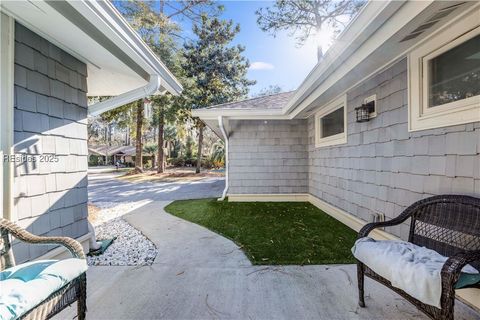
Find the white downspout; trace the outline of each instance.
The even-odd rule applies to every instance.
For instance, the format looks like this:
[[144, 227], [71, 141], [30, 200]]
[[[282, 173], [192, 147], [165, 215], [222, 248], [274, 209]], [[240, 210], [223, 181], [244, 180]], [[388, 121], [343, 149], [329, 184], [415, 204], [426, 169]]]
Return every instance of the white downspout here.
[[225, 187], [223, 191], [222, 196], [222, 197], [216, 200], [221, 201], [225, 200], [226, 196], [229, 186], [229, 180], [228, 159], [228, 149], [229, 143], [228, 136], [225, 129], [222, 116], [218, 116], [218, 121], [220, 129], [225, 140]]
[[[98, 115], [104, 112], [111, 110], [129, 103], [146, 97], [154, 94], [161, 89], [161, 79], [159, 75], [150, 75], [150, 79], [148, 84], [144, 86], [127, 92], [102, 102], [96, 103], [88, 107], [89, 114], [93, 116]], [[93, 250], [97, 250], [101, 247], [101, 243], [96, 241], [96, 238], [94, 228], [89, 221], [88, 224], [88, 229], [91, 235], [89, 241], [89, 247]]]
[[142, 87], [138, 88], [132, 90], [104, 101], [96, 103], [88, 107], [89, 115], [95, 116], [107, 111], [111, 110], [129, 103], [142, 98], [152, 95], [156, 92], [160, 90], [161, 86], [161, 79], [159, 75], [150, 75], [150, 79], [148, 84]]
[[91, 236], [90, 235], [89, 242], [89, 248], [94, 251], [100, 249], [102, 244], [101, 242], [97, 242], [96, 239], [95, 230], [92, 224], [88, 221], [88, 230]]

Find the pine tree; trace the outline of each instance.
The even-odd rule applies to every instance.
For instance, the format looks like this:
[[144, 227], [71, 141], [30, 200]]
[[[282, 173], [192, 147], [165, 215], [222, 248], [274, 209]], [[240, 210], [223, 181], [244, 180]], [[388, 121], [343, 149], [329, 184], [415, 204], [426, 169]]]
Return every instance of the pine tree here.
[[[239, 45], [233, 46], [231, 42], [240, 30], [239, 25], [234, 25], [233, 21], [207, 17], [206, 15], [202, 15], [200, 23], [194, 24], [193, 31], [197, 39], [187, 42], [184, 46], [182, 69], [186, 78], [191, 79], [185, 83], [184, 97], [192, 109], [203, 108], [214, 105], [238, 100], [247, 97], [249, 87], [256, 82], [246, 79], [249, 63], [242, 54], [246, 48]], [[202, 155], [203, 131], [205, 124], [199, 119], [195, 119], [195, 123], [198, 130], [198, 147], [196, 173], [200, 173]]]
[[139, 173], [143, 171], [143, 144], [142, 137], [143, 133], [144, 111], [144, 100], [139, 100], [135, 103], [137, 104], [136, 109], [136, 142], [135, 147], [136, 145], [135, 168], [135, 172]]
[[[179, 75], [179, 49], [178, 40], [184, 40], [181, 31], [180, 24], [173, 20], [176, 18], [182, 20], [188, 20], [192, 22], [199, 22], [202, 14], [206, 14], [214, 16], [218, 15], [224, 8], [220, 5], [215, 4], [212, 0], [178, 1], [142, 1], [135, 0], [131, 1], [120, 1], [117, 5], [120, 10], [150, 47], [161, 59], [165, 64], [175, 75]], [[153, 125], [158, 128], [157, 172], [162, 173], [165, 169], [164, 140], [164, 127], [166, 122], [171, 122], [175, 120], [178, 114], [185, 105], [174, 102], [177, 100], [169, 94], [162, 96], [157, 96], [151, 97], [155, 110]]]

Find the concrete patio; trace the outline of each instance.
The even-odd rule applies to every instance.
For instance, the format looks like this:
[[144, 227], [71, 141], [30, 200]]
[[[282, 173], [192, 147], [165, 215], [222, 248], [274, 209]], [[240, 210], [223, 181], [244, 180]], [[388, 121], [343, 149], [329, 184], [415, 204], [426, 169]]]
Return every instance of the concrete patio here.
[[[159, 253], [153, 265], [142, 267], [90, 267], [88, 274], [88, 319], [427, 319], [411, 305], [391, 291], [367, 279], [366, 284], [367, 308], [357, 308], [356, 267], [352, 265], [288, 266], [252, 266], [239, 247], [229, 240], [201, 227], [168, 214], [163, 209], [169, 202], [163, 193], [154, 188], [158, 197], [123, 217], [132, 225], [143, 232], [157, 246]], [[116, 180], [99, 178], [91, 185], [91, 193], [104, 196], [110, 189], [112, 198], [119, 194]], [[461, 303], [457, 303], [456, 319], [479, 319], [477, 314]], [[75, 308], [69, 308], [58, 315], [56, 319], [73, 319], [76, 313]], [[197, 184], [188, 190], [208, 188], [208, 180], [207, 185]], [[134, 188], [147, 191], [147, 185], [138, 185]], [[104, 187], [102, 181], [111, 183], [110, 188]], [[170, 193], [172, 200], [180, 194]]]

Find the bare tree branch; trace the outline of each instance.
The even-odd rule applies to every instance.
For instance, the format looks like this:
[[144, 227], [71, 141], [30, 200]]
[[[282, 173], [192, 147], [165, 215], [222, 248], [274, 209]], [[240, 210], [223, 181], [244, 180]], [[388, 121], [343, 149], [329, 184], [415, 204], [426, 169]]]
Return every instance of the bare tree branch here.
[[[345, 26], [344, 20], [353, 16], [363, 4], [364, 0], [277, 0], [271, 7], [261, 8], [256, 11], [257, 19], [258, 24], [262, 30], [269, 33], [274, 36], [281, 31], [289, 31], [289, 35], [295, 37], [299, 46], [303, 45], [313, 32], [319, 33], [327, 26], [333, 29], [333, 34], [338, 34]], [[318, 58], [322, 59], [322, 51], [319, 47], [318, 54]]]

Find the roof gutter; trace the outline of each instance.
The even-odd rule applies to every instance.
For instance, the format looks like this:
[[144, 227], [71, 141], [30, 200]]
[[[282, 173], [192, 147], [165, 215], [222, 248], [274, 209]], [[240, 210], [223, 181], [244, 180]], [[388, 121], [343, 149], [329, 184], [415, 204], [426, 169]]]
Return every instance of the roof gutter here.
[[289, 115], [283, 114], [281, 110], [276, 110], [260, 109], [256, 110], [248, 109], [237, 110], [225, 109], [196, 109], [191, 111], [194, 117], [199, 117], [203, 120], [206, 119], [211, 120], [215, 120], [220, 115], [224, 117], [228, 117], [230, 119], [273, 119], [281, 120], [290, 119]]
[[[183, 90], [181, 83], [177, 80], [173, 74], [151, 49], [131, 26], [116, 8], [111, 1], [84, 1], [84, 4], [87, 6], [98, 15], [105, 17], [107, 14], [110, 19], [105, 18], [105, 23], [109, 25], [112, 29], [116, 28], [120, 29], [119, 35], [123, 38], [126, 43], [130, 43], [130, 47], [156, 72], [161, 75], [164, 80], [162, 84], [172, 95], [179, 95]], [[74, 1], [75, 5], [78, 1]], [[105, 16], [101, 14], [105, 12]]]
[[179, 95], [183, 89], [183, 87], [161, 60], [157, 57], [150, 47], [145, 43], [110, 1], [46, 1], [46, 3], [63, 16], [125, 64], [139, 76], [148, 81], [152, 74], [157, 73], [162, 76], [163, 80], [162, 84], [172, 95]]
[[223, 191], [222, 196], [222, 197], [216, 200], [221, 201], [225, 200], [226, 196], [229, 186], [229, 180], [228, 159], [228, 147], [229, 145], [228, 136], [226, 132], [222, 116], [218, 116], [218, 121], [220, 129], [224, 138], [225, 144], [225, 187]]
[[135, 89], [101, 102], [96, 103], [88, 107], [89, 115], [95, 116], [107, 111], [111, 110], [142, 98], [152, 95], [159, 91], [161, 87], [161, 77], [158, 75], [150, 75], [150, 79], [147, 85]]

